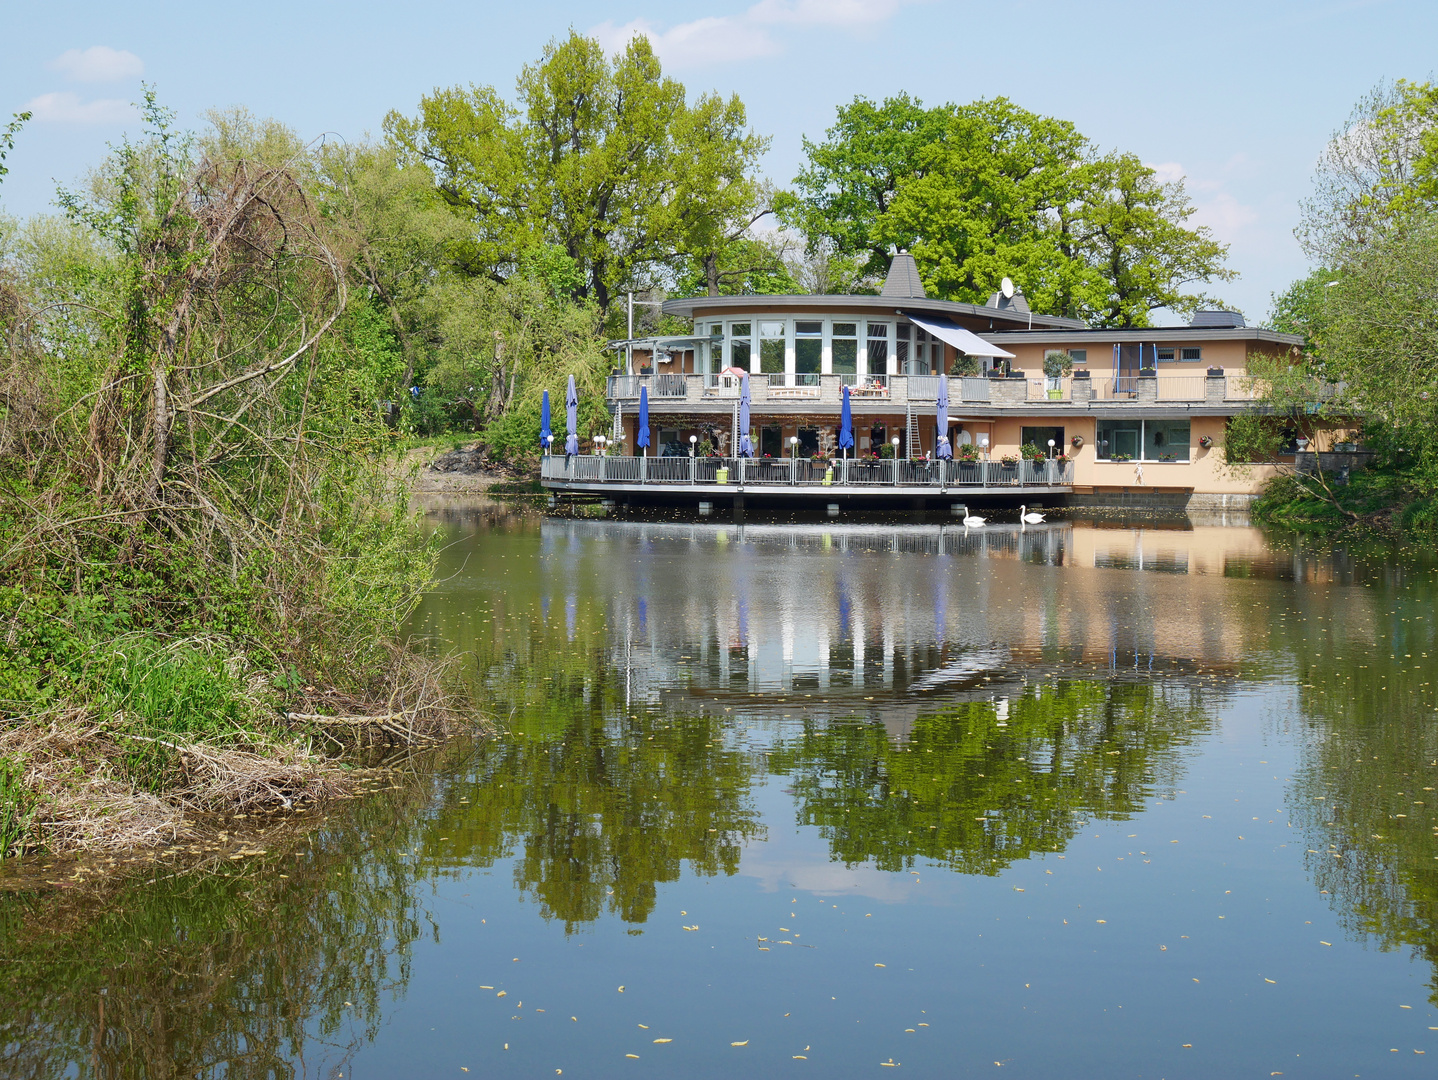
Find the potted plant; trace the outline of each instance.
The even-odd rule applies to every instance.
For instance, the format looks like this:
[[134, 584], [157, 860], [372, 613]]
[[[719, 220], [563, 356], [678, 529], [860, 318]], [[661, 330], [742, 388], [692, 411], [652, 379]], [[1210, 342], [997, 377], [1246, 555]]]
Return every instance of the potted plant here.
[[1027, 461], [1040, 462], [1044, 461], [1046, 456], [1044, 451], [1038, 446], [1032, 443], [1026, 443], [1021, 446], [1019, 451], [1020, 457]]
[[[1052, 382], [1072, 375], [1073, 365], [1072, 357], [1066, 351], [1058, 350], [1049, 350], [1045, 352], [1043, 363], [1043, 369], [1045, 377]], [[1048, 398], [1058, 400], [1062, 398], [1062, 388], [1050, 386], [1048, 390]]]
[[883, 459], [892, 459], [895, 455], [895, 447], [886, 441], [881, 447], [878, 456]]
[[1006, 470], [1011, 471], [1016, 471], [1020, 460], [1019, 457], [1011, 454], [1005, 454], [999, 459]]
[[954, 456], [957, 461], [972, 463], [979, 461], [979, 452], [977, 447], [971, 443], [966, 444], [959, 444], [954, 450]]
[[1127, 454], [1116, 453], [1112, 455], [1110, 460], [1114, 462], [1127, 462], [1132, 460], [1132, 456]]
[[1211, 436], [1207, 435], [1202, 435], [1198, 441], [1200, 446], [1204, 449], [1209, 449], [1212, 445], [1213, 441]]
[[950, 374], [961, 377], [977, 377], [980, 373], [980, 362], [978, 358], [967, 354], [960, 354], [953, 363]]

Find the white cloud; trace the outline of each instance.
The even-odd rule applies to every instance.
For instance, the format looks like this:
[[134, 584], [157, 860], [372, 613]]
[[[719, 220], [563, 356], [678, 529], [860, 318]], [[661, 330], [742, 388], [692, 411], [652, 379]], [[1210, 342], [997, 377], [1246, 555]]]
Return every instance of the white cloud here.
[[59, 71], [74, 82], [107, 82], [142, 76], [144, 72], [144, 63], [139, 57], [128, 51], [97, 45], [84, 50], [69, 49], [46, 65], [50, 70]]
[[785, 48], [770, 30], [775, 27], [821, 27], [853, 30], [892, 19], [903, 5], [923, 0], [760, 0], [738, 15], [708, 16], [662, 30], [646, 19], [636, 19], [619, 26], [608, 20], [588, 31], [610, 52], [618, 52], [638, 33], [646, 37], [667, 66], [687, 67], [736, 62], [778, 54]]
[[1242, 202], [1227, 190], [1227, 181], [1233, 174], [1242, 172], [1247, 159], [1242, 155], [1236, 155], [1220, 167], [1220, 178], [1190, 178], [1181, 164], [1176, 162], [1144, 163], [1153, 170], [1159, 181], [1165, 183], [1184, 181], [1195, 209], [1194, 215], [1188, 221], [1189, 226], [1207, 226], [1219, 242], [1230, 244], [1247, 233], [1249, 226], [1259, 221], [1260, 216], [1256, 209]]
[[1176, 162], [1154, 163], [1145, 162], [1144, 164], [1155, 172], [1157, 179], [1166, 184], [1185, 179], [1185, 172], [1182, 165]]
[[31, 111], [38, 122], [74, 124], [120, 124], [132, 120], [137, 114], [134, 105], [122, 99], [104, 99], [82, 102], [76, 92], [64, 91], [40, 95], [22, 106], [22, 111]]

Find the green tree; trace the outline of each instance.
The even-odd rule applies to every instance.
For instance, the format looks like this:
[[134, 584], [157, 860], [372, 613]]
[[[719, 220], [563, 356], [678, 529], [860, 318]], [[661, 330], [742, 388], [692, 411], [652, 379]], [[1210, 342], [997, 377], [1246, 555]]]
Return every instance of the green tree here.
[[796, 192], [780, 201], [783, 219], [807, 237], [811, 248], [826, 242], [833, 254], [856, 259], [866, 274], [881, 276], [887, 270], [890, 243], [911, 247], [918, 235], [905, 233], [894, 222], [879, 226], [905, 183], [924, 174], [924, 153], [941, 140], [955, 108], [949, 105], [926, 109], [919, 100], [903, 94], [876, 103], [862, 96], [837, 109], [837, 119], [822, 142], [802, 141], [807, 163], [795, 179]]
[[1347, 250], [1364, 248], [1412, 214], [1438, 211], [1438, 86], [1401, 80], [1381, 83], [1358, 102], [1346, 122], [1333, 134], [1315, 170], [1313, 195], [1300, 203], [1301, 221], [1295, 232], [1313, 262], [1339, 267]]
[[1017, 279], [1034, 309], [1116, 327], [1146, 326], [1155, 308], [1188, 312], [1214, 300], [1191, 286], [1234, 277], [1222, 264], [1227, 251], [1204, 228], [1187, 225], [1194, 212], [1181, 182], [1164, 183], [1132, 154], [1099, 155], [1073, 124], [1027, 111], [1004, 97], [930, 110], [903, 96], [876, 106], [862, 98], [840, 109], [840, 120], [823, 144], [804, 143], [809, 163], [795, 181], [800, 194], [783, 203], [784, 218], [807, 231], [811, 247], [828, 242], [837, 255], [867, 257], [866, 271], [885, 270], [891, 248], [912, 248], [927, 289], [944, 298], [983, 303], [1006, 276]]
[[414, 120], [391, 113], [385, 128], [409, 160], [429, 163], [445, 201], [472, 228], [472, 239], [457, 247], [457, 262], [468, 274], [504, 280], [516, 272], [521, 253], [546, 244], [557, 244], [585, 275], [575, 299], [592, 299], [604, 313], [617, 293], [661, 276], [687, 258], [710, 257], [741, 232], [759, 208], [753, 170], [768, 141], [747, 131], [743, 102], [706, 93], [690, 107], [682, 84], [664, 75], [647, 39], [638, 35], [612, 64], [596, 41], [574, 33], [549, 45], [538, 63], [526, 66], [518, 81], [515, 107], [489, 87], [442, 89], [423, 99]]

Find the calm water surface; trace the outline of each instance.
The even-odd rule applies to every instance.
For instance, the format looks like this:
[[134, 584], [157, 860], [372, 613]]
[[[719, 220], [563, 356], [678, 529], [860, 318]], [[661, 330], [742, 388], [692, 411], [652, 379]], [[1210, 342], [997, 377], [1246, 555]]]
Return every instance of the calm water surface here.
[[266, 855], [220, 875], [147, 873], [104, 899], [37, 891], [0, 896], [0, 1074], [18, 1076], [861, 1077], [896, 1068], [920, 1076], [1265, 1077], [1432, 1076], [1438, 1063], [1438, 635], [1438, 561], [1304, 546], [1238, 527], [1067, 524], [971, 531], [935, 525], [745, 525], [554, 519], [457, 504], [435, 515], [450, 537], [442, 582], [416, 617], [418, 633], [467, 652], [474, 685], [507, 733], [490, 745], [455, 747], [334, 814], [317, 834], [269, 842]]

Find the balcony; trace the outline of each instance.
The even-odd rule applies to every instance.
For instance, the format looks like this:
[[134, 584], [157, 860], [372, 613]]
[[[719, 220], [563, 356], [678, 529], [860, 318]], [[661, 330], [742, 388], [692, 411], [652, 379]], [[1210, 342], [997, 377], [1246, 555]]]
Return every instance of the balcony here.
[[[1055, 382], [1042, 378], [863, 374], [761, 373], [749, 377], [751, 402], [756, 407], [811, 401], [827, 410], [838, 407], [843, 386], [848, 386], [853, 406], [872, 411], [876, 405], [906, 408], [912, 405], [928, 408], [936, 402], [940, 378], [948, 378], [948, 396], [952, 407], [968, 404], [1033, 409], [1130, 402], [1145, 404], [1172, 402], [1219, 404], [1252, 400], [1253, 392], [1246, 377], [1219, 373], [1207, 376], [1139, 376], [1067, 378]], [[607, 399], [631, 411], [636, 404], [641, 387], [647, 387], [651, 403], [665, 406], [715, 404], [737, 401], [742, 387], [738, 376], [711, 374], [611, 375], [606, 388]]]
[[813, 495], [864, 492], [935, 493], [966, 489], [1002, 492], [1018, 488], [1067, 489], [1073, 485], [1073, 463], [1054, 460], [1019, 463], [858, 459], [816, 461], [807, 459], [591, 456], [567, 457], [556, 455], [542, 458], [541, 480], [545, 487], [597, 491], [610, 487], [674, 487], [723, 493], [750, 488], [792, 488]]

